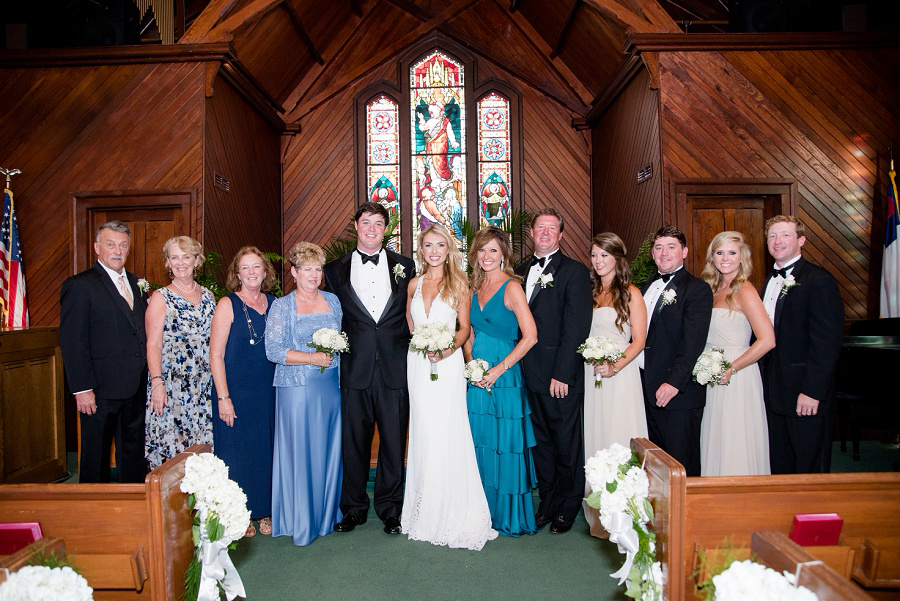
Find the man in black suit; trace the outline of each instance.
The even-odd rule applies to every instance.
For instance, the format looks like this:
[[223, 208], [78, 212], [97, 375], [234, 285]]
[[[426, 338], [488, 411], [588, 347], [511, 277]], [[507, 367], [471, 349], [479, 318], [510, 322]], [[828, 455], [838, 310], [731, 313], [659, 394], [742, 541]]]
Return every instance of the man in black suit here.
[[366, 522], [369, 503], [366, 487], [369, 471], [371, 446], [376, 422], [379, 430], [380, 442], [374, 492], [374, 507], [388, 534], [399, 534], [403, 494], [403, 462], [409, 415], [406, 362], [410, 334], [406, 318], [407, 287], [416, 270], [412, 260], [383, 247], [383, 240], [389, 219], [388, 211], [381, 204], [368, 202], [359, 207], [354, 218], [358, 237], [357, 249], [325, 266], [326, 289], [339, 297], [343, 311], [342, 329], [348, 334], [350, 351], [341, 361], [343, 484], [340, 507], [344, 517], [334, 528], [339, 532], [348, 532]]
[[98, 259], [90, 269], [68, 278], [62, 285], [61, 296], [60, 346], [69, 388], [75, 392], [77, 409], [81, 414], [81, 456], [79, 482], [110, 482], [109, 458], [113, 439], [116, 443], [116, 460], [120, 482], [143, 482], [145, 477], [144, 438], [147, 381], [145, 315], [147, 300], [134, 275], [125, 271], [124, 267], [130, 248], [130, 228], [122, 221], [110, 221], [99, 226], [94, 247]]
[[770, 465], [773, 474], [803, 473], [826, 473], [830, 471], [832, 430], [835, 410], [835, 374], [842, 344], [843, 328], [843, 304], [835, 278], [826, 270], [803, 259], [800, 251], [806, 240], [804, 224], [797, 217], [780, 215], [768, 220], [766, 224], [767, 247], [775, 262], [775, 271], [767, 280], [763, 297], [764, 305], [775, 328], [776, 346], [763, 360], [763, 378], [769, 437]]
[[704, 349], [710, 324], [713, 301], [711, 286], [686, 271], [683, 265], [688, 253], [684, 232], [674, 227], [666, 226], [655, 232], [652, 249], [652, 256], [660, 273], [646, 283], [642, 291], [648, 310], [648, 333], [644, 352], [639, 359], [650, 439], [685, 466], [687, 476], [700, 476], [700, 428], [706, 400], [706, 388], [692, 380], [693, 367]]
[[537, 327], [538, 342], [522, 360], [536, 442], [533, 454], [540, 498], [536, 521], [539, 530], [552, 521], [550, 531], [556, 534], [570, 530], [581, 505], [585, 490], [583, 421], [584, 371], [583, 361], [576, 351], [589, 335], [592, 306], [591, 284], [587, 267], [564, 255], [559, 247], [564, 227], [563, 217], [554, 208], [544, 208], [538, 212], [531, 224], [531, 234], [535, 249], [534, 257], [517, 268], [516, 273], [525, 278], [527, 298]]

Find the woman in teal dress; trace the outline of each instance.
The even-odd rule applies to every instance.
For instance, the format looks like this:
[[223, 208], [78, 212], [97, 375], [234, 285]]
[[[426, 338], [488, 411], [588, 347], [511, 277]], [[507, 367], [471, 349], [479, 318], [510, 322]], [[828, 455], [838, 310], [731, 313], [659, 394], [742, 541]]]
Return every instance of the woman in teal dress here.
[[464, 349], [466, 360], [481, 359], [487, 361], [490, 368], [482, 381], [469, 385], [467, 400], [469, 417], [479, 470], [490, 510], [493, 526], [500, 534], [513, 537], [537, 533], [532, 496], [536, 481], [531, 451], [535, 443], [522, 373], [518, 362], [537, 341], [537, 332], [519, 277], [513, 273], [511, 261], [512, 252], [508, 236], [499, 228], [487, 227], [480, 230], [473, 241], [468, 259], [473, 268], [471, 284], [474, 291], [470, 314], [473, 332]]

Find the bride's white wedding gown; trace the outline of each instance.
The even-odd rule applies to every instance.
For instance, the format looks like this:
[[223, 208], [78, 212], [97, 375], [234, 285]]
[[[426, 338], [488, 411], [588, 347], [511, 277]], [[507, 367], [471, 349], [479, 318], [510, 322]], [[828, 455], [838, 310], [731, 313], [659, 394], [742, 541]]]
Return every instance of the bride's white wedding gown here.
[[[431, 363], [420, 354], [409, 352], [407, 367], [410, 408], [410, 425], [404, 502], [401, 517], [402, 532], [412, 539], [450, 547], [480, 550], [487, 541], [497, 538], [497, 532], [491, 528], [491, 518], [478, 469], [468, 417], [466, 399], [466, 382], [463, 375], [464, 362], [461, 350], [437, 363], [438, 380], [431, 381]], [[422, 277], [409, 308], [415, 326], [428, 322], [443, 322], [454, 331], [458, 314], [437, 295], [427, 316], [421, 291]]]

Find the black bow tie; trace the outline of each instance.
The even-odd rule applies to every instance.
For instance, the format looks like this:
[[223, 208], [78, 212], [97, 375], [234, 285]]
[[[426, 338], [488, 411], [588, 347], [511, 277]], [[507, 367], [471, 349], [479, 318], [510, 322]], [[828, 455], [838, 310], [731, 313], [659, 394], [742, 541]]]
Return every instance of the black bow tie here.
[[380, 253], [378, 253], [371, 255], [366, 254], [361, 251], [357, 250], [357, 251], [361, 257], [363, 265], [370, 261], [377, 266], [379, 262], [380, 257]]
[[779, 276], [783, 278], [787, 278], [787, 272], [788, 268], [783, 268], [779, 269], [777, 268], [775, 269], [774, 270], [774, 275], [775, 277]]
[[531, 263], [531, 266], [538, 265], [538, 263], [541, 267], [545, 267], [547, 257], [543, 257], [539, 258], [537, 256], [533, 256]]
[[669, 273], [665, 274], [659, 274], [659, 278], [663, 280], [664, 283], [668, 283], [673, 276], [673, 273]]

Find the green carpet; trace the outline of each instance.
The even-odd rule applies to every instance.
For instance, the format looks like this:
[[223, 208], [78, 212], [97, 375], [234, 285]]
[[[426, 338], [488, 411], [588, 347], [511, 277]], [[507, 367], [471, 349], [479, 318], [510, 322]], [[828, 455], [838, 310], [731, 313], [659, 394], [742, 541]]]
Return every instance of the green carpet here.
[[244, 582], [248, 600], [296, 599], [388, 601], [514, 599], [518, 601], [564, 599], [568, 601], [582, 600], [627, 599], [608, 575], [618, 569], [624, 556], [619, 555], [614, 544], [590, 536], [582, 515], [571, 532], [560, 535], [551, 534], [546, 530], [536, 535], [515, 539], [503, 537], [488, 542], [480, 552], [434, 546], [429, 543], [410, 541], [403, 535], [387, 535], [382, 530], [382, 524], [370, 509], [368, 522], [351, 533], [334, 533], [316, 540], [307, 547], [295, 547], [288, 536], [275, 538], [260, 535], [242, 540], [231, 554]]

